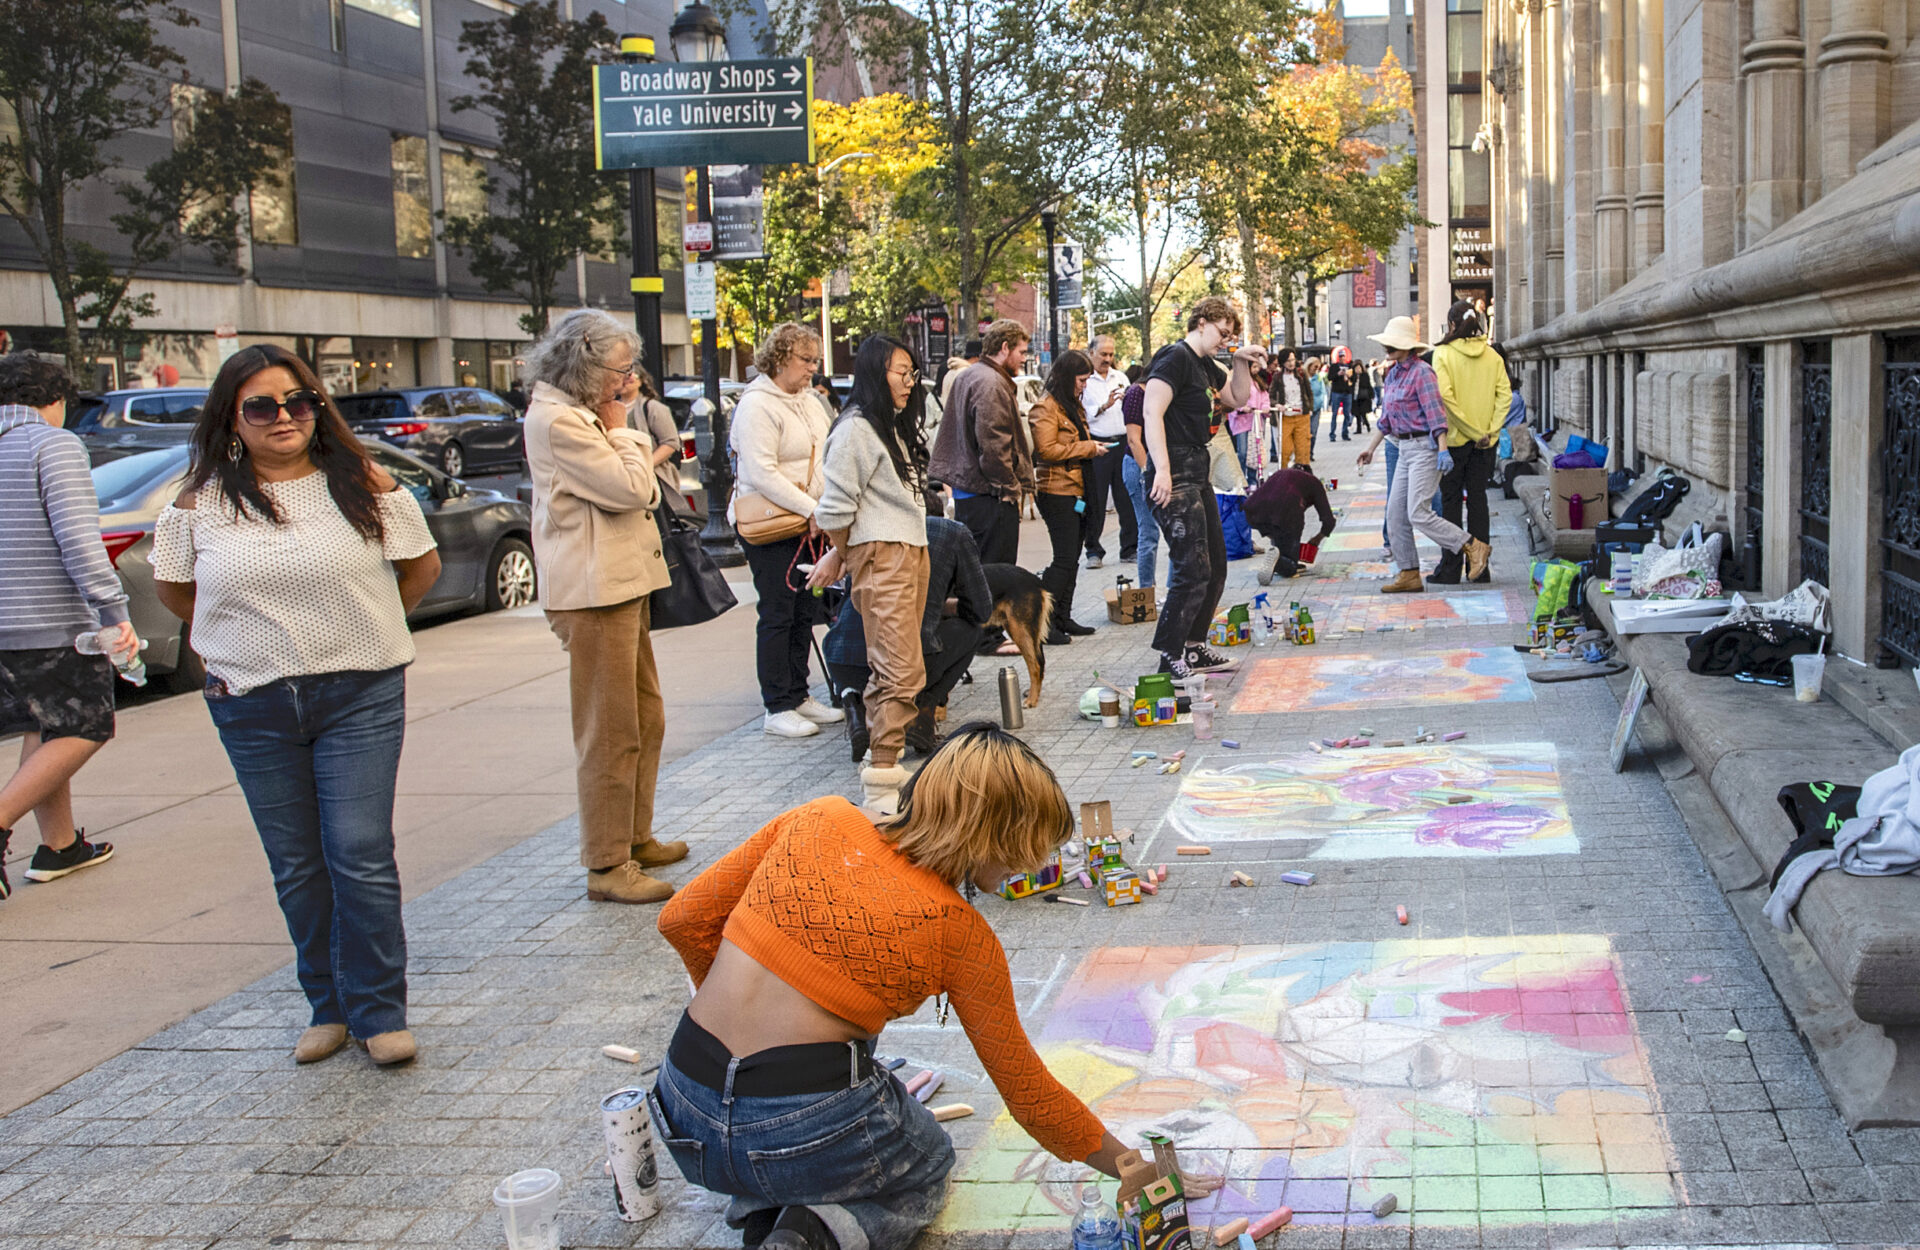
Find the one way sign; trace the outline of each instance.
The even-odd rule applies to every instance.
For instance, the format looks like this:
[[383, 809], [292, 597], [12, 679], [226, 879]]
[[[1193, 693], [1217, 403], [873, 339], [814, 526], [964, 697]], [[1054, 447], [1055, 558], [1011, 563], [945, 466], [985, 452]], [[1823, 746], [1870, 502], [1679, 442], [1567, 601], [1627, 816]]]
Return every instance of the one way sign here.
[[809, 57], [764, 60], [681, 63], [616, 64], [597, 66], [594, 111], [597, 167], [604, 169], [741, 164], [814, 163], [811, 111], [812, 66]]

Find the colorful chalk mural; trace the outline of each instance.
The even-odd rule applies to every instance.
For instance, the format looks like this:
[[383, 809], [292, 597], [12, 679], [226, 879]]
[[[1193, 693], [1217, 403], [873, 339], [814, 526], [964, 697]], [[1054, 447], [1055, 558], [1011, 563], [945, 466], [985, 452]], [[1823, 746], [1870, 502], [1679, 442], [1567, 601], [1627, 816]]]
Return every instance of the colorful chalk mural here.
[[[1376, 516], [1370, 520], [1357, 516], [1352, 523], [1358, 528], [1341, 528], [1320, 546], [1322, 552], [1342, 553], [1355, 551], [1384, 549], [1386, 545], [1381, 539], [1377, 523], [1380, 517]], [[1423, 555], [1436, 555], [1440, 549], [1432, 540], [1423, 535], [1416, 534], [1416, 544], [1418, 552]]]
[[1297, 855], [1323, 859], [1550, 854], [1577, 853], [1579, 846], [1561, 789], [1555, 747], [1547, 742], [1483, 747], [1437, 746], [1350, 749], [1246, 759], [1216, 755], [1186, 774], [1166, 821], [1180, 842], [1209, 843], [1303, 841]]
[[[1395, 1193], [1400, 1211], [1383, 1222], [1420, 1225], [1608, 1222], [1677, 1206], [1673, 1156], [1652, 1100], [1652, 1081], [1607, 938], [1595, 934], [1242, 947], [1105, 948], [1090, 953], [1064, 987], [1035, 1040], [1050, 1068], [1125, 1142], [1139, 1143], [1142, 1129], [1158, 1126], [1173, 1134], [1187, 1170], [1225, 1176], [1223, 1190], [1191, 1204], [1191, 1220], [1202, 1227], [1290, 1205], [1296, 1223], [1369, 1225], [1375, 1200]], [[1003, 1112], [963, 1161], [939, 1229], [951, 1231], [1065, 1231], [1083, 1165], [1052, 1160]]]
[[1289, 648], [1294, 652], [1255, 660], [1242, 681], [1231, 710], [1241, 714], [1311, 711], [1353, 711], [1385, 706], [1530, 701], [1533, 697], [1520, 657], [1509, 649], [1456, 648], [1402, 656], [1328, 652], [1314, 653], [1313, 648]]
[[1321, 637], [1329, 638], [1336, 634], [1407, 630], [1465, 625], [1474, 626], [1507, 625], [1531, 619], [1531, 605], [1527, 595], [1517, 589], [1462, 591], [1450, 594], [1388, 597], [1368, 593], [1340, 596], [1317, 594], [1300, 597], [1321, 627]]

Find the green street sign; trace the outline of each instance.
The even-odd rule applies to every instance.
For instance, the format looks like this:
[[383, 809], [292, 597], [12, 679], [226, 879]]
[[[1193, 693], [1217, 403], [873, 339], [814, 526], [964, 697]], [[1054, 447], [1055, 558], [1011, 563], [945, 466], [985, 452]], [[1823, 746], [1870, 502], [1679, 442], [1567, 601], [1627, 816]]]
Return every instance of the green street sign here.
[[812, 123], [812, 70], [810, 57], [695, 63], [608, 64], [596, 67], [594, 114], [597, 167], [603, 170], [723, 164], [759, 165], [814, 162]]

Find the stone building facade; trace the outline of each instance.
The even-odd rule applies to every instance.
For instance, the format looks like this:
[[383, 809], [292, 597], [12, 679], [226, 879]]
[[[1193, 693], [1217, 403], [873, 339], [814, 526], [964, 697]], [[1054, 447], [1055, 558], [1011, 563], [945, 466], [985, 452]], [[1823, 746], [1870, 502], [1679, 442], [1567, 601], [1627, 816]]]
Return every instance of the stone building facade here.
[[[1491, 155], [1492, 326], [1523, 370], [1527, 402], [1545, 423], [1585, 433], [1611, 448], [1610, 467], [1672, 468], [1695, 482], [1686, 515], [1728, 532], [1748, 585], [1775, 595], [1811, 576], [1833, 590], [1837, 649], [1864, 662], [1920, 664], [1920, 0], [1484, 0], [1482, 144]], [[1415, 22], [1434, 23], [1471, 0], [1421, 0]]]

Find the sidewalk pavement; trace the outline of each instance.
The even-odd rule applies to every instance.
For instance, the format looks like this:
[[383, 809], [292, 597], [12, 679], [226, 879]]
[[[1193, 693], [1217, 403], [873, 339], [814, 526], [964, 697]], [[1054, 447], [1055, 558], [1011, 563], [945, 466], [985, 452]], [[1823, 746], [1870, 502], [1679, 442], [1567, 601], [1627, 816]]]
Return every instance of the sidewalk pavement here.
[[[1274, 1246], [1894, 1245], [1920, 1229], [1920, 1132], [1845, 1130], [1654, 770], [1608, 771], [1605, 748], [1618, 703], [1603, 681], [1535, 687], [1512, 649], [1526, 561], [1509, 505], [1496, 512], [1494, 584], [1379, 600], [1378, 481], [1356, 487], [1346, 445], [1321, 450], [1346, 517], [1316, 576], [1276, 587], [1316, 605], [1318, 647], [1242, 648], [1210, 743], [1182, 728], [1105, 730], [1074, 715], [1093, 670], [1124, 676], [1150, 668], [1146, 627], [1108, 627], [1051, 655], [1046, 695], [1022, 733], [1053, 765], [1072, 801], [1111, 800], [1133, 864], [1171, 864], [1160, 895], [1121, 909], [980, 900], [1009, 954], [1023, 1017], [1049, 1063], [1126, 1140], [1153, 1123], [1172, 1130], [1192, 1167], [1224, 1173], [1229, 1188], [1192, 1208], [1197, 1225], [1289, 1204], [1297, 1214]], [[602, 1170], [597, 1098], [648, 1076], [688, 995], [685, 975], [646, 911], [585, 903], [566, 819], [409, 902], [412, 1019], [423, 1053], [410, 1068], [378, 1072], [352, 1050], [302, 1070], [286, 1056], [306, 1017], [289, 969], [276, 970], [0, 1120], [0, 1243], [9, 1246], [502, 1245], [491, 1185], [520, 1167], [551, 1166], [565, 1178], [564, 1246], [733, 1247], [716, 1199], [686, 1186], [662, 1152], [662, 1215], [638, 1226], [617, 1221]], [[880, 1049], [947, 1074], [940, 1097], [978, 1110], [949, 1124], [960, 1155], [947, 1211], [923, 1247], [1059, 1247], [1081, 1167], [1047, 1160], [1007, 1118], [958, 1024], [941, 1029], [929, 1008], [886, 1029]], [[748, 724], [681, 758], [662, 776], [661, 816], [694, 845], [684, 882], [778, 812], [821, 793], [858, 791], [843, 737], [772, 741]], [[1424, 728], [1467, 732], [1458, 743], [1314, 753], [1305, 744], [1367, 727], [1378, 743]], [[992, 663], [955, 695], [950, 725], [997, 711]], [[1179, 775], [1129, 766], [1132, 748], [1190, 752]], [[1094, 623], [1111, 568], [1080, 578], [1079, 619]], [[610, 1041], [642, 1051], [637, 1069], [601, 1056]], [[1250, 561], [1229, 578], [1229, 603], [1253, 591]], [[1309, 888], [1279, 883], [1288, 867], [1317, 873]], [[1389, 1192], [1400, 1210], [1377, 1220], [1369, 1207]], [[1208, 843], [1210, 857], [1176, 857], [1181, 843]]]

